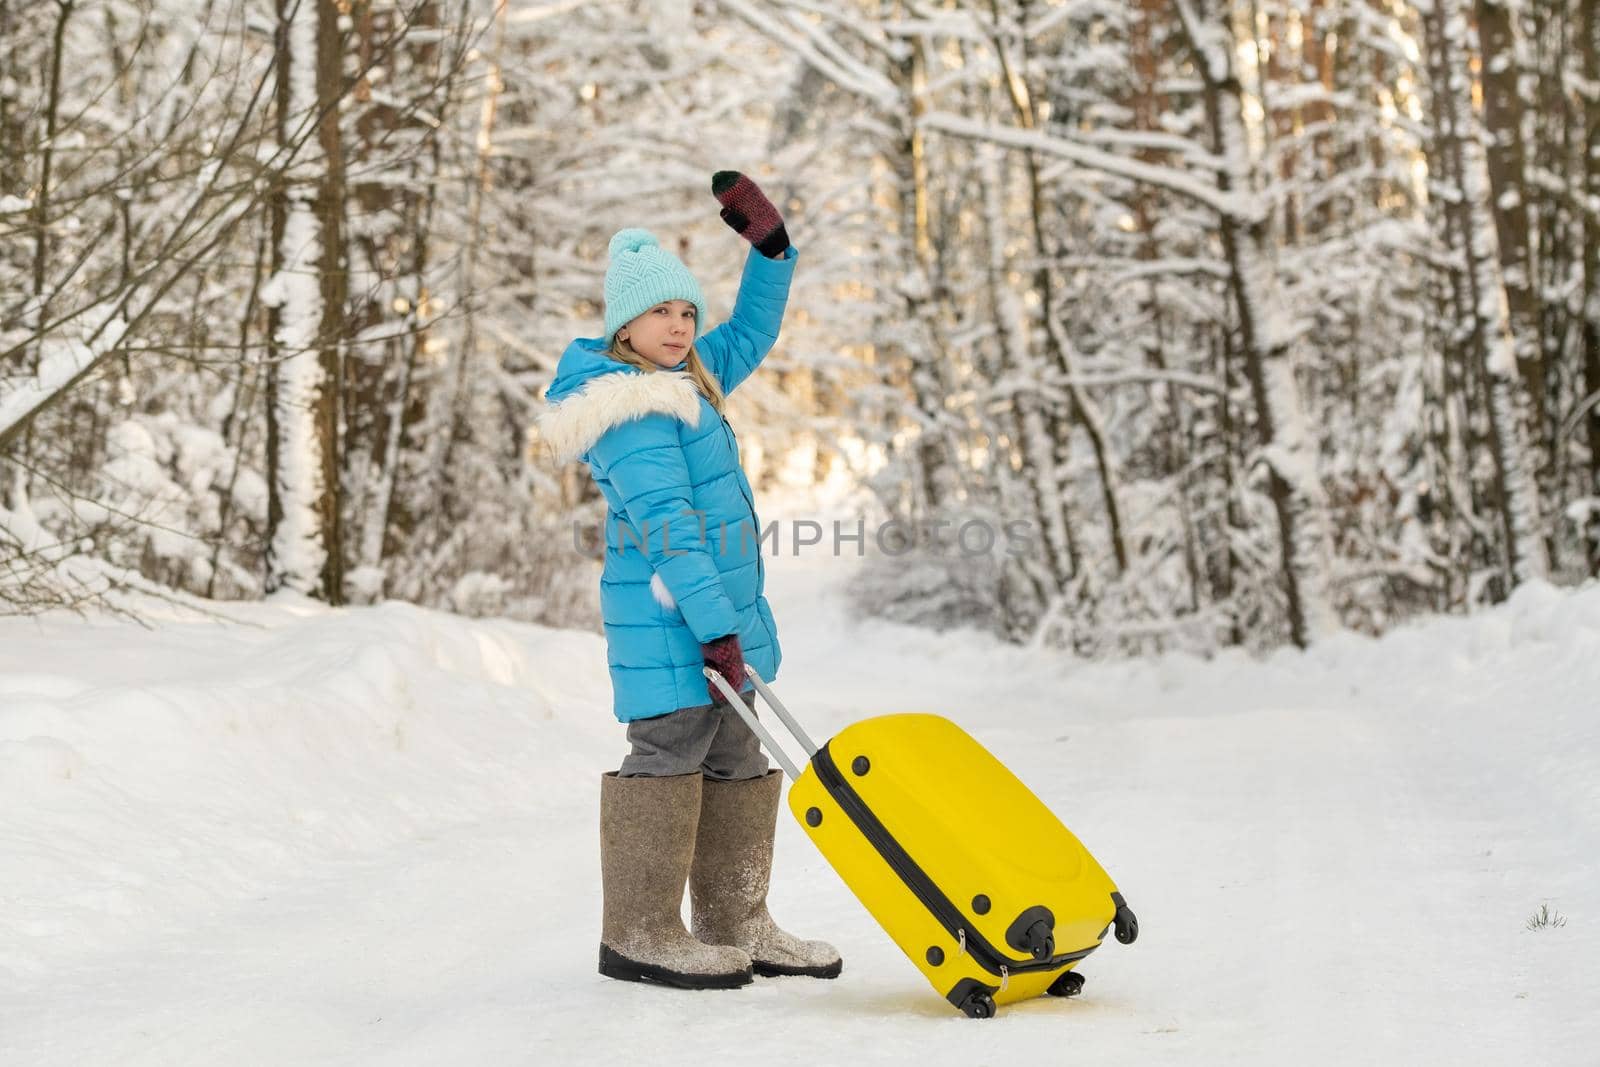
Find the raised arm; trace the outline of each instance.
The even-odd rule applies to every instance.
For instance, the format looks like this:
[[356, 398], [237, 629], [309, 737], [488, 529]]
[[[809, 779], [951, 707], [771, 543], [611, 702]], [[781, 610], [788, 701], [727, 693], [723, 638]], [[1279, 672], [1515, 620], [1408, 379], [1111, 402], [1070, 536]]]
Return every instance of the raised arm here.
[[744, 267], [734, 310], [729, 321], [705, 333], [696, 346], [726, 393], [731, 393], [759, 364], [777, 339], [786, 305], [797, 252], [791, 245], [780, 212], [752, 179], [736, 171], [720, 171], [713, 175], [712, 192], [721, 205], [720, 217], [753, 246]]
[[745, 263], [733, 312], [729, 320], [707, 332], [696, 343], [696, 348], [721, 385], [724, 393], [730, 393], [752, 373], [776, 342], [784, 315], [798, 251], [791, 244], [780, 259], [768, 259], [752, 247]]

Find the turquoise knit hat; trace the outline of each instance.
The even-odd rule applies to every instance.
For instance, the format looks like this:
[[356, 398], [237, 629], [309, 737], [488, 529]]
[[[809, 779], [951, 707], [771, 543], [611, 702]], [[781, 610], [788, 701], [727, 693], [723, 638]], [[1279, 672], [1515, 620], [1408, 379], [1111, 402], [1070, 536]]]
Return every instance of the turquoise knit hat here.
[[606, 341], [608, 345], [619, 328], [658, 303], [676, 298], [690, 302], [696, 307], [695, 339], [701, 335], [706, 319], [705, 301], [698, 283], [676, 256], [660, 247], [658, 239], [648, 231], [640, 228], [625, 228], [614, 234], [609, 243], [609, 265], [604, 278], [605, 320]]

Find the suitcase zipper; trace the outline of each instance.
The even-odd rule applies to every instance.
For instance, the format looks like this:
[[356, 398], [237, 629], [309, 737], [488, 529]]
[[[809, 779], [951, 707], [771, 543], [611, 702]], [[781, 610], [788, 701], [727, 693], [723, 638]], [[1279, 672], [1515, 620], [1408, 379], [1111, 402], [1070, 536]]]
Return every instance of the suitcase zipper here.
[[1042, 960], [1016, 960], [996, 950], [926, 874], [873, 813], [845, 779], [831, 756], [829, 745], [825, 743], [814, 755], [811, 762], [817, 773], [818, 780], [878, 853], [951, 937], [959, 942], [985, 970], [999, 978], [1022, 972], [1053, 970], [1087, 957], [1098, 945]]

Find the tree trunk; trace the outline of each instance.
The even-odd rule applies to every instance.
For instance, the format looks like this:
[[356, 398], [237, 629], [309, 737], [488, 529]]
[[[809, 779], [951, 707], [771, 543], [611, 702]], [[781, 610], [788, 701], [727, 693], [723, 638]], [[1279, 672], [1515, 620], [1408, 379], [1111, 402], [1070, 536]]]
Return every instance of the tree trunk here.
[[944, 402], [952, 387], [946, 377], [948, 355], [937, 319], [935, 284], [936, 266], [929, 236], [925, 134], [916, 120], [921, 113], [924, 74], [921, 42], [913, 42], [903, 60], [890, 63], [890, 77], [905, 104], [896, 120], [900, 127], [887, 160], [893, 171], [893, 200], [903, 255], [907, 261], [903, 281], [893, 287], [904, 311], [896, 318], [905, 325], [910, 342], [901, 346], [908, 361], [910, 383], [921, 427], [917, 445], [917, 468], [915, 483], [919, 499], [913, 506], [914, 513], [932, 514], [955, 500], [960, 483], [959, 454]]
[[[1055, 488], [1061, 485], [1053, 448], [1035, 392], [1014, 389], [1007, 405], [1006, 434], [1023, 459], [1020, 482], [1031, 495], [1032, 518], [1042, 526], [1044, 555], [1042, 576], [1030, 573], [1039, 602], [1032, 622], [1036, 622], [1063, 593], [1070, 578], [1077, 572], [1076, 539], [1073, 532], [1074, 514], [1067, 494]], [[1034, 379], [1040, 372], [1031, 349], [1026, 313], [1018, 296], [1007, 280], [1005, 201], [1006, 197], [1005, 162], [991, 145], [977, 148], [985, 154], [982, 188], [987, 254], [986, 283], [1001, 350], [1001, 378]], [[1011, 481], [1009, 463], [996, 464], [1002, 485]]]
[[[1038, 265], [1034, 272], [1034, 288], [1039, 297], [1043, 336], [1071, 400], [1068, 410], [1071, 420], [1056, 420], [1060, 437], [1071, 433], [1073, 420], [1088, 434], [1097, 464], [1111, 545], [1119, 577], [1127, 571], [1129, 559], [1103, 420], [1098, 409], [1076, 378], [1072, 346], [1058, 324], [1051, 261], [1054, 251], [1046, 246], [1044, 216], [1045, 200], [1037, 156], [1031, 149], [1023, 152], [1029, 184], [1030, 235]], [[1027, 57], [1023, 41], [1022, 70], [1013, 67], [998, 29], [1000, 18], [998, 0], [990, 0], [996, 28], [992, 43], [1002, 68], [1018, 125], [1029, 131], [1038, 128], [1037, 112], [1026, 79]], [[1028, 4], [1019, 4], [1019, 22], [1027, 22]]]
[[61, 95], [61, 82], [66, 27], [73, 13], [75, 0], [57, 0], [58, 14], [53, 33], [45, 114], [45, 133], [41, 150], [40, 174], [33, 199], [31, 224], [34, 230], [35, 248], [32, 267], [34, 307], [31, 314], [38, 344], [32, 346], [28, 369], [38, 371], [45, 326], [49, 320], [46, 276], [52, 251], [49, 239], [53, 164], [56, 146]]
[[287, 161], [273, 208], [274, 274], [262, 299], [269, 306], [268, 445], [267, 450], [269, 494], [265, 589], [291, 589], [338, 604], [342, 598], [342, 579], [337, 392], [345, 283], [339, 255], [343, 188], [337, 105], [342, 92], [340, 59], [342, 39], [334, 0], [278, 0], [278, 137]]
[[1589, 573], [1600, 577], [1600, 206], [1600, 118], [1600, 12], [1594, 2], [1583, 2], [1582, 6], [1581, 51], [1586, 91], [1584, 98], [1584, 186], [1589, 207], [1583, 214], [1583, 331], [1584, 392], [1591, 406], [1585, 418], [1588, 449], [1588, 488], [1592, 503], [1586, 525]]
[[[220, 430], [224, 447], [232, 453], [228, 478], [220, 494], [216, 537], [211, 556], [205, 594], [208, 598], [215, 596], [217, 576], [232, 520], [238, 479], [246, 454], [251, 418], [238, 418], [239, 413], [253, 411], [254, 393], [261, 376], [261, 363], [250, 354], [251, 330], [257, 319], [260, 290], [267, 254], [267, 239], [265, 235], [258, 240], [253, 262], [251, 286], [239, 327], [238, 381], [235, 385], [231, 409]], [[237, 437], [232, 436], [236, 427], [238, 431]]]
[[[23, 141], [25, 133], [25, 119], [19, 119], [16, 95], [20, 88], [14, 78], [0, 79], [0, 197], [19, 195], [29, 183], [22, 166], [24, 160]], [[13, 13], [13, 0], [0, 0], [0, 41], [13, 41], [18, 30]], [[33, 0], [15, 0], [19, 3], [31, 3]], [[4, 481], [4, 472], [0, 470], [0, 481]], [[15, 51], [10, 60], [15, 62]], [[0, 485], [0, 496], [5, 491]]]
[[[1435, 134], [1424, 145], [1432, 190], [1429, 201], [1440, 246], [1448, 251], [1448, 266], [1441, 268], [1447, 290], [1436, 303], [1441, 335], [1438, 355], [1438, 394], [1443, 415], [1437, 434], [1439, 504], [1451, 538], [1444, 555], [1455, 565], [1449, 580], [1454, 590], [1446, 603], [1460, 608], [1466, 605], [1474, 574], [1501, 552], [1500, 538], [1481, 516], [1489, 510], [1499, 511], [1474, 475], [1474, 457], [1490, 446], [1487, 434], [1480, 434], [1481, 419], [1473, 416], [1488, 407], [1473, 400], [1486, 391], [1481, 379], [1481, 361], [1477, 359], [1477, 317], [1473, 307], [1474, 296], [1465, 267], [1470, 228], [1459, 200], [1460, 158], [1444, 133], [1452, 124], [1448, 93], [1439, 90], [1429, 95], [1428, 106]], [[1427, 77], [1430, 84], [1443, 87], [1450, 80], [1447, 59], [1437, 41], [1437, 21], [1430, 15], [1424, 19]]]
[[[351, 528], [345, 532], [352, 558], [362, 569], [381, 569], [386, 559], [407, 541], [414, 521], [401, 491], [413, 429], [427, 411], [415, 385], [418, 367], [429, 341], [434, 302], [429, 284], [435, 212], [437, 208], [441, 136], [406, 97], [441, 82], [441, 59], [448, 53], [439, 41], [439, 7], [430, 1], [404, 11], [366, 1], [355, 9], [362, 69], [378, 63], [386, 75], [377, 94], [367, 78], [357, 84], [353, 96], [363, 109], [355, 125], [357, 150], [365, 162], [349, 169], [371, 172], [374, 178], [351, 186], [350, 209], [363, 215], [358, 235], [350, 242], [379, 297], [356, 305], [362, 321], [349, 325], [352, 336], [369, 329], [387, 332], [379, 348], [364, 348], [345, 361], [345, 470]], [[413, 487], [448, 524], [444, 457], [440, 462], [416, 464], [431, 484]], [[471, 216], [463, 234], [469, 259], [481, 239], [477, 215]], [[466, 339], [453, 355], [473, 350], [474, 307], [465, 302]], [[486, 93], [499, 93], [498, 73], [492, 69]], [[407, 174], [404, 184], [392, 180], [395, 170]]]
[[[1282, 315], [1283, 299], [1269, 260], [1273, 252], [1267, 214], [1249, 218], [1236, 207], [1219, 214], [1219, 225], [1230, 272], [1230, 284], [1240, 316], [1240, 330], [1272, 500], [1276, 512], [1291, 637], [1302, 648], [1338, 626], [1328, 587], [1331, 558], [1325, 500], [1318, 472], [1317, 446], [1302, 406], [1295, 377], [1294, 332]], [[1244, 123], [1242, 90], [1233, 66], [1235, 42], [1226, 6], [1209, 27], [1202, 25], [1187, 0], [1176, 1], [1203, 80], [1214, 151], [1224, 163], [1218, 172], [1218, 189], [1235, 195], [1230, 204], [1241, 204], [1251, 188], [1248, 132]]]
[[1435, 70], [1443, 73], [1444, 83], [1433, 87], [1442, 94], [1447, 128], [1438, 131], [1454, 160], [1458, 183], [1457, 209], [1465, 236], [1466, 267], [1478, 362], [1486, 379], [1491, 444], [1496, 467], [1497, 493], [1507, 559], [1507, 586], [1547, 575], [1548, 565], [1541, 527], [1539, 503], [1520, 411], [1519, 378], [1493, 209], [1488, 159], [1481, 138], [1482, 131], [1473, 106], [1466, 47], [1466, 19], [1459, 0], [1438, 0], [1431, 16], [1430, 45], [1439, 52]]
[[[1209, 597], [1201, 564], [1204, 540], [1194, 518], [1191, 498], [1194, 474], [1187, 470], [1191, 454], [1186, 439], [1193, 420], [1181, 389], [1171, 381], [1165, 386], [1161, 436], [1162, 475], [1175, 480], [1174, 492], [1182, 528], [1184, 562], [1189, 581], [1189, 611], [1197, 612]], [[1155, 28], [1166, 19], [1165, 0], [1140, 0], [1129, 25], [1129, 41], [1134, 77], [1129, 101], [1135, 131], [1158, 132], [1160, 116], [1167, 105], [1158, 79], [1165, 48], [1158, 49]], [[1137, 255], [1142, 262], [1155, 262], [1162, 255], [1153, 231], [1160, 208], [1152, 190], [1142, 185], [1134, 195], [1133, 211], [1140, 240]], [[1166, 327], [1158, 278], [1153, 274], [1145, 287], [1148, 295], [1146, 309], [1151, 321], [1152, 341], [1144, 349], [1151, 365], [1163, 373], [1168, 370]], [[1141, 162], [1158, 166], [1162, 157], [1153, 149], [1143, 146], [1134, 153]]]
[[[45, 335], [49, 321], [49, 297], [46, 278], [51, 253], [50, 233], [51, 186], [61, 94], [61, 81], [66, 27], [73, 12], [75, 0], [58, 0], [58, 14], [53, 33], [45, 114], [45, 133], [41, 153], [40, 171], [33, 197], [31, 216], [35, 245], [32, 269], [32, 306], [28, 314], [34, 342], [24, 347], [22, 365], [27, 372], [37, 373], [42, 361]], [[24, 432], [21, 448], [21, 458], [14, 483], [20, 492], [30, 494], [33, 488], [34, 444], [31, 424]]]
[[1541, 348], [1540, 310], [1531, 242], [1530, 196], [1526, 180], [1527, 155], [1522, 130], [1524, 106], [1517, 88], [1521, 72], [1514, 13], [1504, 0], [1475, 0], [1482, 65], [1483, 126], [1488, 139], [1487, 166], [1502, 276], [1509, 310], [1508, 322], [1525, 396], [1531, 407], [1530, 428], [1545, 426], [1545, 372]]

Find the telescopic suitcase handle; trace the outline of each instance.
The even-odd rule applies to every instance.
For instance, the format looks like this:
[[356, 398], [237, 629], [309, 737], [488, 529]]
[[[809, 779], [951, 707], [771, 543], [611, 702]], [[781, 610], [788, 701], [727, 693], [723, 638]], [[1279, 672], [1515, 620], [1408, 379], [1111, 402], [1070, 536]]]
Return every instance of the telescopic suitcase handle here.
[[[706, 666], [702, 672], [718, 689], [744, 721], [752, 730], [792, 780], [798, 780], [801, 772], [742, 698], [718, 671]], [[748, 677], [754, 684], [757, 692], [777, 714], [793, 738], [800, 744], [808, 760], [815, 755], [818, 747], [765, 683], [753, 667], [746, 662], [744, 669]]]

